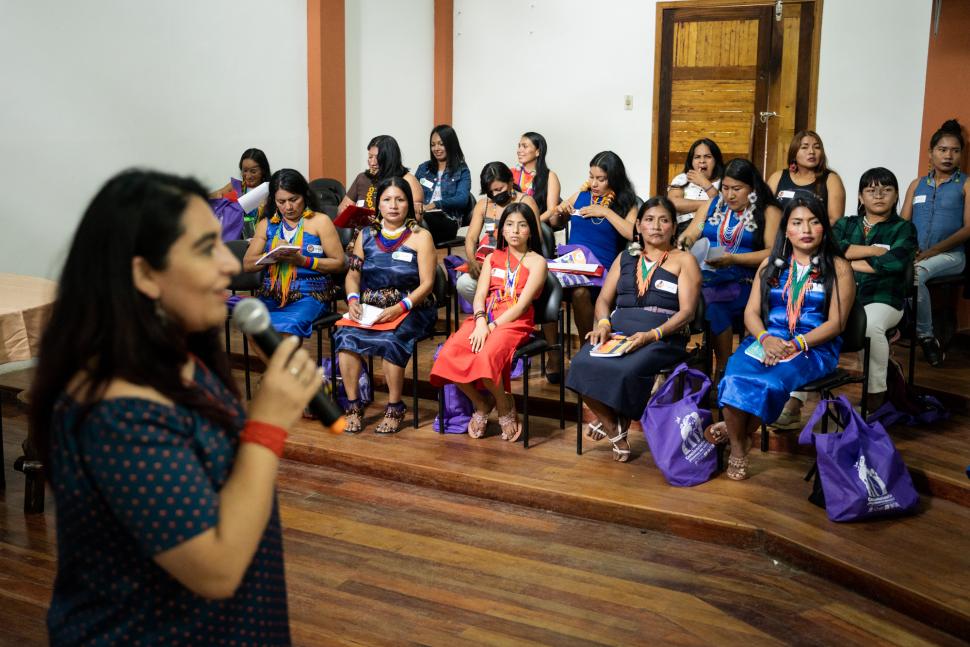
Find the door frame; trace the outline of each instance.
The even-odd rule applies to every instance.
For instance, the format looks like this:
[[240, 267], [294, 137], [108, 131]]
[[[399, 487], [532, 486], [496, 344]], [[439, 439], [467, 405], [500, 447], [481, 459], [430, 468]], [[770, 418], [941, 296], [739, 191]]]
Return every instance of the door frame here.
[[[656, 3], [653, 91], [650, 184], [653, 195], [663, 194], [663, 188], [656, 186], [658, 178], [659, 138], [662, 62], [664, 11], [674, 9], [716, 9], [734, 7], [769, 6], [775, 7], [779, 0], [666, 0]], [[818, 84], [818, 80], [823, 0], [782, 0], [783, 4], [797, 4], [814, 3], [813, 24], [810, 62], [806, 123], [806, 129], [815, 130]], [[768, 95], [772, 94], [771, 90], [776, 82], [774, 78], [781, 64], [780, 57], [776, 58], [774, 54], [779, 39], [772, 38], [772, 58], [769, 63]], [[780, 23], [772, 19], [773, 27], [772, 37], [777, 35]]]

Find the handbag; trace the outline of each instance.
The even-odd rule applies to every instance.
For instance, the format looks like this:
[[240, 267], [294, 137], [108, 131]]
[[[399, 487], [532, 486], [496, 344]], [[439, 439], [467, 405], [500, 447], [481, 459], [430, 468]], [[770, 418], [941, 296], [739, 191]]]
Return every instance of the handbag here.
[[[361, 371], [358, 383], [358, 399], [365, 405], [373, 402], [373, 393], [369, 376], [366, 371]], [[340, 408], [345, 411], [349, 408], [349, 403], [340, 370], [338, 361], [336, 368], [337, 395], [333, 398]], [[321, 364], [324, 374], [324, 383], [328, 388], [331, 384], [331, 362], [329, 357], [324, 357]]]
[[[655, 462], [669, 484], [677, 487], [698, 485], [709, 480], [717, 470], [717, 454], [714, 446], [704, 438], [704, 429], [711, 424], [712, 418], [710, 411], [701, 405], [711, 386], [711, 381], [703, 372], [688, 367], [685, 362], [676, 368], [648, 402], [641, 420], [645, 437]], [[683, 394], [678, 397], [676, 390], [682, 382]]]
[[[816, 446], [817, 468], [828, 519], [837, 522], [856, 521], [870, 518], [906, 514], [916, 509], [919, 499], [908, 470], [886, 431], [879, 422], [867, 423], [843, 395], [835, 399], [821, 400], [799, 437], [799, 444]], [[813, 428], [826, 414], [830, 406], [844, 431], [831, 433], [813, 433]]]

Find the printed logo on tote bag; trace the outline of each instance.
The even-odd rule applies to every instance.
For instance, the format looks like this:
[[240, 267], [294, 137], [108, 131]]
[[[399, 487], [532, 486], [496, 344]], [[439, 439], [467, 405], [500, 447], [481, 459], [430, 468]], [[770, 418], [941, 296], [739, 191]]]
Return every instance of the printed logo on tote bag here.
[[901, 508], [893, 495], [889, 493], [884, 481], [874, 469], [867, 467], [865, 455], [861, 454], [854, 466], [860, 480], [866, 488], [868, 501], [868, 508], [870, 512], [882, 511]]
[[703, 436], [702, 423], [698, 411], [692, 411], [686, 416], [676, 418], [682, 440], [681, 450], [686, 460], [695, 464], [705, 458], [715, 447], [706, 441]]

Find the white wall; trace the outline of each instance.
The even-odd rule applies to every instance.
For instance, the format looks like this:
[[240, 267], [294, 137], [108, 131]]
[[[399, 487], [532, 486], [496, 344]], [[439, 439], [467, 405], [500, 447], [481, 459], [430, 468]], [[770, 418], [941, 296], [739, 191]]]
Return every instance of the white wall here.
[[[548, 165], [559, 174], [565, 196], [570, 195], [588, 177], [588, 161], [600, 150], [614, 150], [623, 160], [639, 195], [649, 187], [655, 26], [655, 2], [639, 0], [601, 0], [594, 4], [586, 0], [490, 0], [456, 0], [454, 51], [454, 123], [472, 172], [474, 192], [478, 191], [478, 174], [484, 164], [495, 160], [513, 163], [520, 134], [532, 130], [541, 133], [549, 144]], [[633, 95], [632, 111], [623, 110], [624, 95]]]
[[345, 4], [345, 16], [347, 183], [366, 168], [366, 145], [374, 136], [383, 134], [395, 137], [401, 147], [404, 164], [413, 171], [429, 154], [428, 139], [433, 123], [434, 0], [348, 0]]
[[0, 171], [5, 187], [0, 213], [4, 231], [0, 245], [0, 271], [56, 277], [77, 223], [90, 198], [111, 175], [134, 164], [182, 174], [193, 174], [210, 187], [225, 185], [244, 149], [255, 145], [266, 152], [273, 170], [287, 165], [305, 172], [308, 164], [306, 38], [306, 1], [232, 0], [141, 2], [122, 0], [89, 0], [85, 2], [3, 0], [0, 4], [0, 77], [3, 86], [0, 104]]
[[830, 165], [842, 175], [847, 191], [847, 211], [854, 213], [859, 178], [866, 169], [883, 165], [896, 174], [902, 191], [919, 172], [913, 160], [920, 159], [920, 143], [932, 0], [825, 0], [823, 10], [816, 129], [824, 141]]
[[[586, 178], [589, 160], [597, 151], [610, 148], [621, 156], [640, 196], [648, 193], [651, 161], [653, 80], [656, 2], [647, 0], [600, 0], [595, 6], [584, 0], [455, 0], [454, 76], [455, 80], [454, 121], [474, 177], [483, 164], [496, 159], [512, 163], [519, 134], [529, 129], [542, 133], [549, 143], [549, 166], [559, 173], [567, 196]], [[912, 160], [918, 156], [931, 0], [824, 0], [817, 116], [817, 129], [825, 143], [829, 160], [845, 179], [851, 197], [862, 170], [881, 164], [896, 172], [902, 184], [915, 176]], [[623, 95], [633, 95], [633, 111], [623, 110]]]

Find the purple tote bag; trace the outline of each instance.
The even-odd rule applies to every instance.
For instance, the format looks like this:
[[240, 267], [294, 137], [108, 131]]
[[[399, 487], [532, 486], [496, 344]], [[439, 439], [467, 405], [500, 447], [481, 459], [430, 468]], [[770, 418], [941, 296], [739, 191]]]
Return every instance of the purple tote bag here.
[[[711, 423], [712, 417], [710, 411], [699, 406], [711, 387], [710, 379], [702, 372], [681, 363], [672, 373], [650, 400], [641, 419], [644, 434], [654, 460], [669, 484], [677, 487], [698, 485], [709, 480], [717, 469], [717, 458], [714, 445], [704, 439], [703, 431]], [[684, 395], [678, 399], [675, 393], [682, 378]]]
[[[825, 501], [826, 513], [830, 520], [837, 522], [853, 521], [876, 517], [898, 515], [913, 511], [918, 506], [919, 496], [914, 487], [908, 470], [886, 431], [879, 422], [867, 423], [843, 395], [833, 400], [821, 400], [799, 437], [799, 444], [814, 444], [817, 455], [817, 466]], [[840, 421], [843, 431], [834, 433], [820, 434], [813, 433], [813, 428], [825, 415], [827, 405], [831, 405]]]

